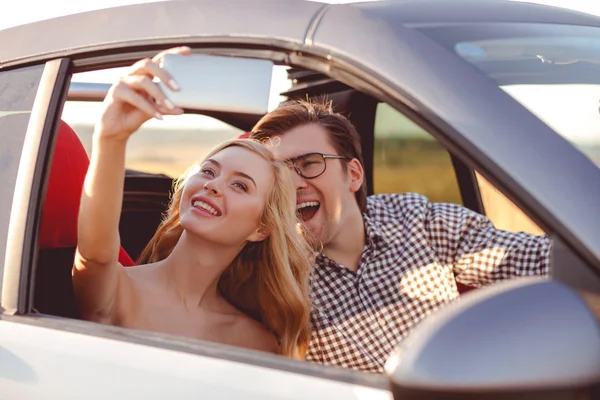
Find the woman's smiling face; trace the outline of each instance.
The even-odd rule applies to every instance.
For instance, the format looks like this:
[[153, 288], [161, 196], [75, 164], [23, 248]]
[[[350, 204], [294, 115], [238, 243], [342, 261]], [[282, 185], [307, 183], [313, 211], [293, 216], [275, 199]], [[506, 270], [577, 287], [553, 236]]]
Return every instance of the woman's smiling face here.
[[180, 223], [186, 232], [216, 244], [228, 246], [239, 246], [248, 241], [258, 241], [264, 239], [264, 234], [261, 228], [261, 217], [274, 184], [273, 166], [259, 155], [239, 146], [232, 146], [219, 151], [200, 165], [198, 172], [189, 178], [184, 187], [180, 207]]

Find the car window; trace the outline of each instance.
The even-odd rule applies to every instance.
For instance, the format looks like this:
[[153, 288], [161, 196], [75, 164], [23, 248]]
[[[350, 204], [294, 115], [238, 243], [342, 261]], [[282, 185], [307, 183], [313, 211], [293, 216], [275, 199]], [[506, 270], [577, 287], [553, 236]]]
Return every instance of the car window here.
[[[451, 158], [447, 150], [428, 133], [401, 113], [384, 103], [380, 103], [377, 108], [375, 124], [374, 185], [374, 193], [392, 193], [415, 192], [425, 195], [432, 201], [462, 204], [460, 192]], [[545, 232], [537, 225], [518, 207], [480, 174], [476, 171], [476, 177], [485, 212], [496, 228], [509, 231], [541, 234]]]
[[375, 142], [374, 147], [373, 181], [374, 193], [393, 193], [416, 192], [424, 195], [432, 201], [462, 204], [460, 192], [451, 158], [447, 150], [428, 133], [401, 113], [384, 103], [380, 103], [377, 107], [375, 120], [374, 133]]
[[0, 181], [3, 187], [0, 193], [0, 261], [0, 294], [2, 290], [2, 280], [7, 237], [10, 214], [13, 200], [14, 190], [25, 135], [34, 101], [40, 81], [44, 66], [40, 65], [11, 71], [0, 72], [0, 139], [3, 143], [0, 147]]
[[[129, 139], [126, 158], [126, 168], [147, 173], [165, 174], [171, 177], [178, 177], [189, 167], [203, 158], [211, 148], [221, 142], [235, 137], [244, 131], [210, 117], [194, 114], [187, 114], [178, 116], [165, 116], [163, 121], [149, 120]], [[100, 116], [102, 103], [90, 102], [69, 101], [65, 105], [63, 110], [62, 119], [72, 127], [82, 142], [89, 156], [91, 151], [93, 130], [95, 122]]]
[[[236, 137], [245, 131], [212, 117], [196, 114], [185, 114], [178, 116], [164, 116], [163, 122], [153, 119], [146, 122], [129, 140], [126, 159], [126, 168], [147, 173], [164, 174], [176, 178], [185, 172], [187, 168], [201, 160], [213, 147], [222, 142]], [[63, 110], [62, 119], [72, 127], [79, 137], [89, 155], [91, 150], [93, 128], [101, 113], [102, 103], [97, 98], [96, 101], [67, 101]], [[126, 67], [73, 74], [72, 82], [103, 84], [107, 85], [126, 73]], [[278, 95], [290, 86], [287, 76], [287, 66], [274, 66], [273, 71], [269, 104], [269, 109], [275, 108], [283, 98]]]

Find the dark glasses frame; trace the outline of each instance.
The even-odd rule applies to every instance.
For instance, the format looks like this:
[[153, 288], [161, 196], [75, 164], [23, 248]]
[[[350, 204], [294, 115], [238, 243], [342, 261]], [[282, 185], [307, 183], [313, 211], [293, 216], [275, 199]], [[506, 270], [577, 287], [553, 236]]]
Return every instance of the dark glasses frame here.
[[[305, 179], [313, 179], [318, 177], [322, 175], [326, 171], [327, 167], [327, 159], [343, 159], [347, 160], [350, 158], [334, 154], [326, 154], [315, 152], [312, 153], [308, 153], [295, 157], [286, 160], [286, 163], [295, 170], [298, 175]], [[296, 165], [296, 161], [310, 156], [316, 156], [316, 155], [320, 156], [323, 160], [323, 170], [319, 174], [312, 176], [307, 176], [303, 174], [300, 168]]]

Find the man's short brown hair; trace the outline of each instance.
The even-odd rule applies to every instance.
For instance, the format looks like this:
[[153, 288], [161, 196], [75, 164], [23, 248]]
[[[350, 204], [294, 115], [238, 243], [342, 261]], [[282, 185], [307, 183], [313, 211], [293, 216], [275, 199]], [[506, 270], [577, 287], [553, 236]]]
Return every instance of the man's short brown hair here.
[[[322, 102], [298, 100], [294, 100], [282, 104], [276, 109], [265, 115], [255, 126], [252, 130], [250, 138], [262, 141], [274, 136], [283, 135], [293, 129], [300, 126], [315, 124], [325, 128], [328, 133], [330, 143], [335, 149], [337, 154], [351, 159], [355, 158], [363, 165], [361, 145], [361, 139], [353, 124], [344, 116], [333, 111], [331, 102]], [[355, 194], [361, 212], [366, 211], [366, 199], [367, 195], [366, 184], [364, 180], [361, 187]], [[347, 172], [347, 165], [343, 163], [345, 172]]]

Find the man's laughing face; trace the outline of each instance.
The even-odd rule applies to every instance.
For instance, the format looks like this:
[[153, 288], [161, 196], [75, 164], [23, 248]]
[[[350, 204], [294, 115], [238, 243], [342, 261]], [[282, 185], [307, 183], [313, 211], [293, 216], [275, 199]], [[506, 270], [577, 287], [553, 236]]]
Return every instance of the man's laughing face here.
[[[355, 202], [355, 193], [358, 189], [344, 168], [347, 159], [326, 158], [325, 163], [325, 171], [320, 175], [311, 179], [304, 178], [297, 173], [293, 172], [297, 193], [297, 213], [310, 233], [308, 239], [314, 242], [315, 246], [326, 245], [335, 239], [344, 223], [351, 202]], [[310, 124], [297, 127], [267, 141], [266, 143], [278, 159], [284, 161], [313, 153], [332, 155], [337, 155], [336, 149], [330, 142], [328, 133], [325, 128], [315, 124]], [[306, 167], [311, 167], [312, 163], [308, 160]]]

